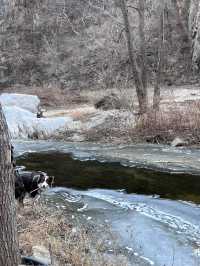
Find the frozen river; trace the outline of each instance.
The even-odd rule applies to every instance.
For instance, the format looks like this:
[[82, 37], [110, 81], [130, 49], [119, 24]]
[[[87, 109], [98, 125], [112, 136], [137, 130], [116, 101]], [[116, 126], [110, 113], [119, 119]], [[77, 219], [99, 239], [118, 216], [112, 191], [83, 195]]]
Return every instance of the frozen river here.
[[43, 170], [55, 176], [55, 188], [50, 189], [47, 194], [52, 204], [58, 204], [64, 208], [65, 204], [71, 204], [86, 220], [91, 220], [95, 223], [102, 224], [109, 224], [110, 228], [118, 237], [119, 250], [128, 257], [131, 265], [136, 265], [181, 266], [192, 266], [200, 265], [200, 209], [199, 205], [200, 201], [200, 150], [171, 148], [166, 146], [146, 145], [123, 146], [71, 143], [37, 141], [15, 141], [14, 143], [18, 164], [24, 165], [29, 169]]

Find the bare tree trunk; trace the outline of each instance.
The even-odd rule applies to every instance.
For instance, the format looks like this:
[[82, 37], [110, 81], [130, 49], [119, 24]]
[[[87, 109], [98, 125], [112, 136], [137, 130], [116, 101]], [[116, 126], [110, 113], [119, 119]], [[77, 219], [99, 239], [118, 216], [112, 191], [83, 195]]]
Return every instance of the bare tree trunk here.
[[144, 92], [146, 95], [145, 97], [147, 97], [147, 72], [146, 48], [145, 31], [145, 0], [139, 0], [138, 4], [139, 22], [139, 27], [140, 45], [141, 63], [142, 79], [144, 90]]
[[[184, 20], [184, 17], [182, 17], [181, 9], [180, 4], [178, 0], [172, 0], [172, 2], [174, 6], [177, 19], [179, 28], [180, 28], [180, 30], [182, 37], [182, 41], [185, 42], [189, 42], [190, 38], [189, 36], [188, 25], [187, 26]], [[187, 0], [188, 2], [190, 1], [188, 0]]]
[[181, 41], [182, 43], [180, 51], [181, 53], [181, 58], [182, 56], [184, 63], [185, 61], [185, 66], [186, 74], [190, 75], [189, 74], [191, 70], [192, 64], [192, 43], [191, 38], [189, 32], [189, 25], [188, 21], [190, 4], [190, 0], [184, 0], [186, 1], [180, 0], [172, 0], [172, 2], [174, 6], [175, 13], [177, 18], [178, 24], [180, 31]]
[[18, 256], [17, 247], [16, 232], [15, 211], [14, 182], [14, 177], [13, 170], [11, 162], [11, 145], [9, 141], [8, 128], [2, 111], [1, 104], [0, 107], [0, 266], [18, 266]]
[[189, 17], [191, 2], [191, 0], [184, 0], [184, 11], [183, 12], [184, 18], [186, 25], [186, 26], [189, 32]]
[[160, 102], [160, 89], [162, 78], [163, 65], [164, 57], [164, 24], [165, 12], [165, 8], [163, 8], [163, 9], [160, 16], [160, 27], [158, 51], [158, 57], [157, 68], [156, 79], [154, 88], [153, 105], [153, 109], [158, 110], [159, 110]]
[[129, 57], [131, 67], [133, 75], [136, 88], [137, 97], [138, 97], [139, 106], [139, 110], [140, 114], [142, 114], [146, 113], [147, 109], [147, 94], [144, 87], [142, 79], [142, 72], [137, 62], [135, 53], [134, 52], [132, 36], [130, 28], [130, 24], [129, 22], [127, 6], [126, 5], [125, 0], [120, 0], [120, 7], [122, 12], [125, 28], [127, 42]]

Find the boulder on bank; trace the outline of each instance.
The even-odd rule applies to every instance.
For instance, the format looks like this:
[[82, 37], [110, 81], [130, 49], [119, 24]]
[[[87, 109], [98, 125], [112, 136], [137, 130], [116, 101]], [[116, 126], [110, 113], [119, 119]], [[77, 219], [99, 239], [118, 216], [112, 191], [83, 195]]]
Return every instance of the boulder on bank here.
[[33, 252], [33, 256], [39, 260], [40, 261], [44, 263], [42, 264], [49, 265], [51, 264], [51, 256], [49, 251], [46, 247], [39, 245], [41, 246], [37, 245], [39, 246], [33, 246], [32, 248]]
[[112, 93], [111, 95], [104, 96], [103, 98], [95, 103], [95, 108], [97, 109], [101, 109], [107, 111], [105, 110], [120, 109], [123, 107], [121, 102], [119, 98], [116, 94]]
[[11, 93], [4, 93], [0, 95], [0, 102], [2, 105], [3, 106], [15, 107], [19, 107], [25, 110], [27, 110], [33, 113], [37, 113], [40, 103], [40, 99], [37, 97], [39, 96], [23, 94]]
[[173, 147], [177, 147], [186, 146], [187, 145], [187, 141], [184, 140], [184, 139], [177, 137], [171, 142], [171, 146]]

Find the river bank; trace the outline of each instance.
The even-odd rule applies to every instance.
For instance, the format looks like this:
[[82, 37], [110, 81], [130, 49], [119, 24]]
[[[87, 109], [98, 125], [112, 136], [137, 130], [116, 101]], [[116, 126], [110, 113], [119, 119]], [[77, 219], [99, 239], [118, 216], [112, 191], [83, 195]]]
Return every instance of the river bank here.
[[[38, 236], [37, 230], [45, 230], [49, 228], [48, 235], [44, 239], [55, 240], [51, 234], [57, 233], [57, 226], [64, 218], [67, 224], [72, 224], [72, 228], [79, 226], [94, 233], [92, 237], [92, 247], [96, 247], [97, 240], [106, 240], [103, 250], [106, 255], [100, 251], [100, 258], [105, 258], [104, 263], [108, 266], [112, 257], [111, 265], [118, 265], [118, 258], [129, 265], [152, 265], [159, 266], [163, 265], [188, 266], [196, 266], [199, 261], [200, 236], [199, 215], [199, 201], [199, 165], [195, 165], [195, 172], [191, 164], [199, 155], [197, 150], [182, 148], [167, 148], [167, 146], [151, 145], [144, 146], [122, 147], [105, 146], [89, 143], [75, 143], [43, 141], [13, 141], [18, 165], [24, 165], [27, 169], [47, 171], [51, 175], [55, 175], [55, 187], [48, 190], [43, 196], [43, 211], [39, 214], [36, 207], [36, 216], [32, 217], [34, 210], [26, 209], [24, 219], [28, 221], [29, 226], [25, 230], [34, 246]], [[163, 163], [159, 161], [160, 155], [162, 160], [173, 161], [173, 168], [166, 163], [160, 168], [167, 173], [158, 172], [159, 168], [154, 168], [153, 172], [147, 168], [152, 169], [151, 160], [137, 162], [137, 157], [141, 154], [148, 154], [147, 158], [153, 158], [158, 166]], [[123, 160], [114, 155], [118, 148], [119, 154], [129, 154], [134, 161]], [[58, 234], [58, 248], [62, 250], [59, 246], [63, 239]], [[51, 210], [47, 217], [45, 211], [47, 207]], [[41, 228], [35, 229], [31, 226], [35, 224]], [[183, 168], [177, 160], [183, 160]], [[93, 260], [94, 265], [101, 265], [101, 259], [97, 264]], [[66, 240], [71, 233], [65, 229], [67, 233]], [[65, 258], [64, 254], [59, 253], [60, 258]], [[78, 230], [78, 240], [82, 233]], [[75, 247], [80, 245], [74, 241]], [[51, 215], [54, 221], [51, 225]], [[21, 241], [26, 244], [26, 239]], [[139, 169], [139, 166], [146, 169]], [[46, 243], [45, 248], [49, 249]], [[62, 231], [61, 236], [65, 235]], [[62, 215], [58, 216], [60, 211]]]
[[[67, 96], [58, 92], [57, 98], [42, 95], [39, 89], [34, 91], [35, 95], [30, 95], [22, 94], [21, 90], [16, 91], [17, 94], [8, 93], [2, 94], [0, 101], [1, 101], [10, 131], [12, 138], [35, 139], [52, 139], [79, 142], [91, 142], [121, 144], [141, 143], [172, 144], [175, 139], [179, 139], [177, 146], [199, 146], [200, 119], [200, 108], [199, 102], [200, 98], [198, 86], [181, 86], [183, 87], [167, 88], [162, 91], [160, 110], [156, 112], [150, 107], [146, 115], [140, 117], [137, 113], [137, 99], [135, 94], [132, 95], [132, 90], [128, 89], [123, 93], [116, 90], [111, 91], [87, 92], [80, 92], [78, 96], [72, 93], [68, 100]], [[37, 118], [37, 109], [44, 109], [42, 118]], [[149, 87], [149, 101], [151, 105], [153, 89]], [[102, 106], [96, 108], [98, 104], [96, 104], [101, 102]], [[79, 102], [75, 101], [76, 97], [79, 97]], [[19, 104], [24, 101], [27, 104]]]
[[[129, 265], [126, 257], [117, 252], [117, 244], [115, 243], [115, 239], [108, 226], [95, 224], [88, 219], [78, 213], [69, 205], [61, 206], [58, 204], [50, 207], [44, 200], [40, 200], [33, 208], [33, 203], [27, 199], [23, 209], [18, 210], [17, 217], [17, 221], [19, 240], [19, 246], [23, 256], [33, 256], [45, 262], [49, 265], [56, 266], [78, 266], [82, 265], [87, 266], [97, 265], [101, 266], [105, 265], [110, 266], [125, 266]], [[112, 252], [110, 254], [108, 250], [112, 248]], [[112, 242], [112, 246], [107, 244]]]
[[[189, 147], [173, 147], [169, 145], [175, 136], [183, 137], [183, 146], [198, 144], [198, 97], [197, 92], [189, 91], [192, 102], [179, 101], [174, 110], [169, 102], [162, 107], [170, 106], [164, 113], [173, 118], [173, 123], [164, 116], [154, 116], [152, 112], [138, 121], [137, 114], [127, 109], [111, 110], [100, 110], [89, 104], [69, 106], [71, 108], [49, 108], [43, 113], [44, 117], [37, 117], [37, 113], [40, 103], [38, 96], [21, 95], [13, 95], [17, 97], [34, 98], [35, 104], [31, 105], [25, 100], [23, 107], [18, 100], [12, 101], [12, 95], [6, 95], [6, 103], [3, 107], [8, 124], [15, 152], [19, 165], [24, 165], [30, 170], [41, 170], [51, 174], [52, 167], [55, 167], [53, 174], [58, 181], [55, 188], [49, 190], [42, 202], [33, 209], [28, 202], [24, 210], [18, 214], [18, 226], [21, 240], [20, 244], [26, 255], [34, 255], [34, 248], [41, 243], [49, 253], [57, 265], [119, 265], [153, 265], [195, 266], [199, 259], [199, 202], [200, 150]], [[190, 108], [189, 116], [185, 116], [187, 108], [192, 106], [196, 109]], [[187, 130], [183, 131], [185, 125], [189, 125], [189, 136]], [[194, 115], [197, 119], [191, 119], [192, 123], [187, 123]], [[73, 201], [74, 196], [78, 198], [78, 202]], [[196, 134], [197, 138], [193, 139], [192, 133]], [[139, 141], [144, 144], [132, 144]], [[115, 242], [109, 242], [114, 236]], [[163, 125], [168, 125], [163, 132]], [[88, 235], [88, 230], [95, 233]], [[194, 131], [190, 130], [195, 124]], [[188, 99], [187, 92], [184, 99]], [[154, 124], [156, 118], [159, 123]], [[144, 142], [155, 143], [150, 145]], [[63, 179], [61, 183], [60, 174]], [[182, 120], [183, 116], [187, 118]]]

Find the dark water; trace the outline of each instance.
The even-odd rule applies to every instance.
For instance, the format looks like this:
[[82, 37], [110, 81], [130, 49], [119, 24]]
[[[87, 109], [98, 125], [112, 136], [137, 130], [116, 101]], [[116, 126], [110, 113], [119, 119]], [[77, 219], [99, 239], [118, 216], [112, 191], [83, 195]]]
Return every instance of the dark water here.
[[70, 155], [56, 152], [52, 153], [35, 153], [24, 155], [17, 160], [17, 165], [24, 165], [29, 170], [39, 170], [47, 172], [51, 177], [51, 175], [55, 176], [55, 186], [61, 186], [71, 188], [81, 189], [82, 190], [92, 188], [121, 189], [125, 189], [127, 193], [134, 193], [150, 195], [155, 194], [159, 195], [164, 198], [178, 199], [196, 202], [196, 203], [200, 203], [200, 176], [195, 175], [177, 174], [172, 174], [164, 172], [157, 172], [145, 169], [133, 168], [122, 166], [118, 163], [101, 163], [97, 161], [84, 161], [74, 160]]

